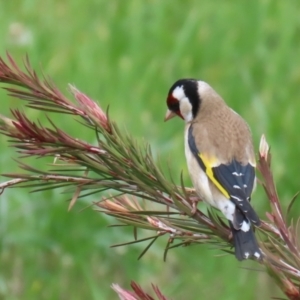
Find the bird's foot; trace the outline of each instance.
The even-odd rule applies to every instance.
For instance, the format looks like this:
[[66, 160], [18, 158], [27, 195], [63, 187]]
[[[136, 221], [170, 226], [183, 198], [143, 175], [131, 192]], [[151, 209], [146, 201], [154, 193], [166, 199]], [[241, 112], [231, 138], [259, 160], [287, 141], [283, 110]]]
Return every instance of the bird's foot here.
[[192, 216], [196, 214], [197, 210], [197, 205], [199, 201], [199, 199], [197, 198], [191, 198], [190, 201], [191, 199], [192, 208], [191, 212]]

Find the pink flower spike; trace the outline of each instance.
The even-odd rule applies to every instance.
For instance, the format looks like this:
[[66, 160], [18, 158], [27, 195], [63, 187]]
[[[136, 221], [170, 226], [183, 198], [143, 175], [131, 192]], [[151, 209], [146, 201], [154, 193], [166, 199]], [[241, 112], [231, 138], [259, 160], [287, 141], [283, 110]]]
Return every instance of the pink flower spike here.
[[266, 140], [265, 135], [262, 135], [260, 141], [259, 150], [260, 156], [266, 160], [267, 160], [269, 151], [269, 146]]
[[70, 90], [79, 104], [84, 113], [89, 117], [95, 122], [108, 131], [110, 131], [110, 127], [108, 121], [107, 115], [105, 113], [97, 103], [91, 99], [86, 95], [70, 84], [69, 85]]
[[117, 284], [112, 284], [112, 286], [111, 286], [114, 291], [118, 294], [120, 300], [138, 300], [138, 299], [135, 295], [135, 294], [129, 291], [127, 291], [123, 289]]

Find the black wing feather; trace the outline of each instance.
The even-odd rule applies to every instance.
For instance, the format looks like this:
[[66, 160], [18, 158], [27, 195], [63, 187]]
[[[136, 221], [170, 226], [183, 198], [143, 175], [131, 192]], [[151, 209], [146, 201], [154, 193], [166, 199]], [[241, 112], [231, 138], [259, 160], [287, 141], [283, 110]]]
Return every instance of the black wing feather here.
[[189, 147], [194, 156], [199, 164], [201, 168], [204, 172], [206, 172], [206, 168], [205, 165], [199, 155], [200, 151], [198, 149], [196, 145], [195, 140], [192, 134], [193, 131], [192, 126], [191, 124], [188, 130], [188, 141]]
[[258, 226], [260, 222], [259, 218], [254, 210], [250, 204], [251, 194], [253, 188], [255, 177], [255, 172], [254, 168], [251, 164], [243, 165], [235, 160], [234, 160], [228, 165], [223, 164], [212, 168], [214, 176], [217, 179], [230, 195], [230, 200], [236, 204], [237, 206], [249, 220], [253, 223]]

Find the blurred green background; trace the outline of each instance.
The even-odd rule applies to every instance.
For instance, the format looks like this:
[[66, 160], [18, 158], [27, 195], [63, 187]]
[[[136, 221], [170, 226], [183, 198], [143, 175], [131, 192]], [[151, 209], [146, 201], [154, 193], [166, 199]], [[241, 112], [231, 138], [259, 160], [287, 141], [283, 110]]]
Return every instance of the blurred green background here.
[[[180, 172], [184, 171], [186, 184], [190, 185], [185, 164], [183, 148], [183, 122], [178, 118], [167, 123], [162, 122], [166, 109], [165, 100], [168, 89], [178, 78], [193, 77], [207, 81], [223, 96], [227, 103], [244, 117], [252, 128], [255, 145], [257, 150], [261, 134], [265, 132], [273, 154], [273, 168], [284, 210], [299, 187], [298, 177], [300, 145], [299, 139], [300, 113], [300, 1], [255, 0], [251, 1], [224, 0], [220, 1], [139, 0], [111, 1], [11, 0], [0, 2], [0, 53], [2, 57], [8, 50], [19, 63], [27, 52], [34, 68], [42, 68], [67, 95], [67, 84], [71, 82], [105, 107], [110, 104], [110, 116], [137, 138], [148, 140], [167, 174], [169, 165], [174, 178], [179, 178]], [[57, 191], [30, 194], [28, 190], [17, 189], [6, 191], [0, 197], [0, 299], [118, 299], [109, 286], [114, 282], [128, 288], [132, 279], [149, 288], [151, 283], [158, 284], [166, 295], [173, 299], [241, 299], [267, 299], [272, 296], [282, 296], [258, 265], [250, 262], [239, 263], [234, 258], [205, 245], [176, 249], [169, 252], [167, 262], [162, 262], [163, 250], [167, 240], [163, 239], [153, 246], [141, 261], [136, 259], [147, 244], [110, 249], [110, 245], [132, 240], [132, 233], [130, 229], [106, 228], [115, 221], [90, 209], [84, 209], [93, 198], [77, 203], [72, 212], [67, 212], [68, 197]], [[18, 156], [9, 146], [5, 137], [0, 136], [0, 172], [18, 172], [18, 165], [11, 159]], [[78, 137], [94, 143], [93, 135], [84, 131], [73, 118], [52, 115], [57, 124]], [[10, 115], [10, 107], [21, 108], [33, 118], [43, 118], [42, 114], [24, 107], [24, 102], [8, 97], [1, 89], [1, 114]], [[259, 185], [252, 202], [263, 218], [269, 204]], [[300, 206], [297, 202], [294, 211], [298, 214]], [[46, 162], [36, 161], [36, 165]]]

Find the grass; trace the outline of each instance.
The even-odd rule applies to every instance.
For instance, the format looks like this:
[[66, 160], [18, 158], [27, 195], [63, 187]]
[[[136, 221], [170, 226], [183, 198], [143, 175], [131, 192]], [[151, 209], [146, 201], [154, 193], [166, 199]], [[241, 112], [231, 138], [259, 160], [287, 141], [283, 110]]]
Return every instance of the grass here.
[[[68, 83], [74, 84], [100, 103], [102, 107], [110, 106], [110, 115], [136, 137], [148, 140], [163, 167], [179, 180], [180, 171], [184, 170], [185, 183], [189, 184], [183, 151], [183, 122], [178, 119], [166, 124], [162, 122], [166, 108], [165, 96], [172, 83], [182, 77], [200, 78], [210, 83], [224, 98], [227, 102], [247, 120], [252, 130], [257, 149], [260, 134], [265, 133], [273, 152], [273, 167], [279, 193], [286, 207], [299, 188], [298, 171], [300, 146], [299, 142], [300, 73], [298, 1], [232, 1], [143, 1], [57, 1], [12, 0], [0, 2], [0, 54], [4, 56], [7, 49], [19, 62], [27, 52], [34, 67], [43, 66], [44, 73], [49, 74], [64, 92]], [[177, 249], [170, 252], [166, 264], [162, 260], [164, 242], [154, 245], [140, 262], [136, 259], [146, 245], [109, 249], [110, 245], [133, 239], [130, 229], [106, 228], [114, 221], [85, 208], [88, 202], [79, 202], [71, 212], [67, 212], [66, 196], [56, 191], [32, 194], [20, 189], [2, 193], [0, 204], [0, 299], [116, 299], [109, 286], [114, 282], [127, 287], [132, 279], [149, 288], [151, 282], [159, 285], [165, 294], [174, 299], [238, 299], [242, 293], [245, 299], [266, 299], [271, 296], [282, 296], [263, 273], [246, 269], [253, 265], [249, 262], [239, 263], [229, 256], [216, 256], [221, 253], [204, 246]], [[17, 164], [10, 159], [17, 156], [8, 146], [5, 138], [0, 136], [0, 172], [18, 171]], [[70, 119], [57, 117], [58, 122], [67, 130], [80, 138], [91, 141], [92, 136], [88, 136]], [[259, 186], [252, 201], [262, 216], [268, 207], [262, 190]], [[9, 107], [21, 107], [22, 103], [6, 96], [1, 90], [1, 113], [9, 115]], [[33, 117], [43, 118], [37, 111], [31, 111]], [[300, 207], [297, 202], [294, 207], [296, 217]]]

